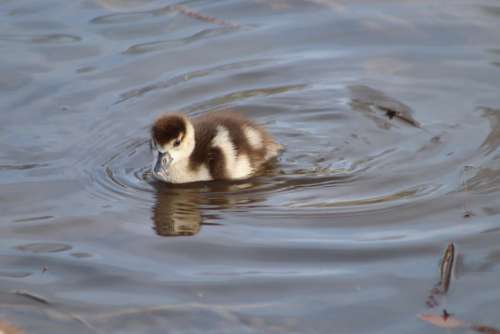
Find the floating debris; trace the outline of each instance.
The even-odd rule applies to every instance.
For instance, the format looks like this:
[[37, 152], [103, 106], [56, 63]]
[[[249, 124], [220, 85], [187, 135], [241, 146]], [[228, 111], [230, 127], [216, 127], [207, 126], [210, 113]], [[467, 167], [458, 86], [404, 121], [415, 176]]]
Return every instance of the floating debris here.
[[449, 289], [451, 281], [453, 275], [453, 271], [455, 263], [455, 246], [452, 241], [447, 247], [444, 253], [441, 261], [440, 270], [440, 283], [441, 289], [443, 293], [447, 293]]
[[456, 248], [453, 242], [450, 242], [444, 252], [441, 259], [440, 266], [440, 281], [434, 286], [429, 295], [425, 304], [430, 308], [438, 306], [440, 297], [446, 294], [450, 287], [453, 276], [456, 260]]
[[446, 309], [443, 309], [443, 311], [442, 315], [445, 320], [449, 318], [449, 317], [453, 315], [449, 313], [448, 312]]
[[500, 334], [500, 330], [496, 328], [491, 327], [482, 325], [472, 325], [471, 328], [473, 330], [480, 333], [489, 334]]
[[177, 11], [185, 15], [195, 19], [209, 23], [228, 27], [232, 27], [235, 28], [241, 26], [238, 24], [230, 22], [210, 16], [196, 11], [195, 10], [184, 5], [176, 5], [172, 8]]
[[22, 334], [24, 333], [22, 330], [15, 326], [10, 323], [3, 320], [0, 320], [0, 334]]
[[425, 314], [421, 314], [423, 315], [419, 315], [419, 320], [420, 319], [429, 323], [435, 326], [445, 328], [457, 328], [466, 327], [467, 325], [465, 322], [450, 315], [445, 316], [443, 313], [443, 315]]
[[467, 211], [464, 211], [463, 217], [465, 218], [469, 218], [473, 216], [474, 215], [471, 211], [465, 210]]
[[39, 295], [33, 293], [26, 290], [14, 290], [13, 293], [20, 296], [26, 297], [40, 303], [47, 305], [49, 305], [49, 301], [43, 297]]
[[348, 87], [351, 93], [352, 105], [354, 110], [361, 111], [367, 113], [373, 113], [377, 111], [381, 112], [390, 120], [396, 118], [406, 123], [415, 127], [421, 127], [421, 124], [412, 116], [413, 110], [405, 104], [395, 99], [385, 95], [384, 93], [364, 85], [356, 85]]
[[[439, 302], [438, 298], [446, 294], [449, 290], [452, 280], [454, 271], [456, 266], [457, 254], [456, 248], [453, 242], [450, 242], [446, 248], [443, 254], [440, 265], [440, 280], [433, 288], [425, 304], [430, 308], [438, 306]], [[457, 318], [452, 314], [447, 311], [447, 309], [443, 309], [442, 313], [438, 315], [434, 314], [422, 314], [417, 317], [422, 320], [427, 322], [435, 326], [445, 328], [468, 328], [479, 333], [488, 334], [500, 334], [500, 330], [496, 329], [497, 328], [481, 325], [473, 324]]]
[[437, 327], [446, 328], [468, 328], [476, 332], [484, 334], [500, 334], [500, 330], [496, 328], [488, 326], [471, 324], [463, 320], [457, 318], [450, 314], [445, 310], [443, 310], [443, 314], [439, 315], [429, 314], [424, 314], [417, 316], [422, 320], [427, 322]]

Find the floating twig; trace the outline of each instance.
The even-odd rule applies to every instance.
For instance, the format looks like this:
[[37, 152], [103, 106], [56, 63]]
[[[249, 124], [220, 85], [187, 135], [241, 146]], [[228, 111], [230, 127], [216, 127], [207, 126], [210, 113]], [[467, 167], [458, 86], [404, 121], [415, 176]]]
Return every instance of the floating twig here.
[[440, 266], [440, 279], [438, 283], [433, 287], [427, 299], [426, 304], [429, 308], [432, 308], [438, 306], [440, 297], [446, 294], [450, 287], [455, 265], [456, 261], [456, 249], [454, 243], [450, 242], [444, 252], [441, 259]]
[[[433, 288], [425, 304], [430, 308], [440, 305], [436, 297], [445, 295], [448, 291], [450, 287], [457, 257], [457, 253], [456, 248], [453, 242], [450, 242], [444, 252], [440, 264], [440, 280]], [[447, 328], [468, 328], [476, 332], [484, 334], [500, 334], [500, 330], [496, 328], [477, 324], [456, 318], [453, 313], [449, 313], [447, 309], [443, 309], [442, 314], [422, 314], [418, 315], [419, 319], [438, 327]]]
[[26, 290], [14, 290], [13, 293], [20, 296], [26, 297], [37, 302], [43, 304], [48, 305], [50, 304], [48, 300], [41, 296], [33, 293]]
[[426, 314], [425, 314], [418, 315], [420, 319], [429, 323], [435, 326], [445, 328], [461, 328], [466, 327], [466, 322], [465, 322], [450, 315], [446, 316], [444, 314], [442, 315]]
[[218, 25], [229, 27], [233, 27], [235, 28], [240, 27], [240, 25], [235, 23], [230, 22], [211, 16], [198, 12], [184, 5], [176, 5], [172, 8], [177, 11], [185, 15], [198, 20]]
[[445, 251], [442, 258], [440, 268], [440, 285], [441, 289], [444, 294], [448, 292], [451, 282], [455, 261], [456, 256], [455, 255], [455, 245], [451, 241]]

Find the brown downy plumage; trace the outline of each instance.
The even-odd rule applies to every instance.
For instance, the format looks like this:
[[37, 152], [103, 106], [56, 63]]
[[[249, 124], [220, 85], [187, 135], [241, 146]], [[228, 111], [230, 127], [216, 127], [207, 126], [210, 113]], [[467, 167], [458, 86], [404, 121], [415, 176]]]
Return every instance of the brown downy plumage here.
[[213, 180], [234, 180], [247, 178], [255, 174], [265, 162], [277, 156], [282, 147], [260, 126], [238, 114], [226, 112], [216, 112], [190, 119], [181, 114], [165, 114], [159, 117], [154, 123], [151, 130], [152, 140], [155, 153], [155, 160], [153, 164], [153, 173], [155, 177], [166, 182], [179, 183]]

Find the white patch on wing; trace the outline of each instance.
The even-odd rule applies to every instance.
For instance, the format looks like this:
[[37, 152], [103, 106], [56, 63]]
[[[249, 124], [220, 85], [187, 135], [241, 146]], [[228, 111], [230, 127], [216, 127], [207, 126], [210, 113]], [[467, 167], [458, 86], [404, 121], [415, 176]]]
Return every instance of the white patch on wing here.
[[246, 137], [248, 142], [253, 149], [258, 150], [262, 148], [263, 146], [263, 141], [262, 136], [258, 130], [249, 126], [243, 126], [243, 131]]
[[234, 147], [233, 143], [230, 137], [229, 131], [224, 127], [220, 125], [216, 127], [216, 134], [212, 141], [212, 147], [219, 147], [222, 151], [224, 155], [226, 164], [229, 172], [234, 166], [236, 159], [236, 151]]
[[226, 172], [230, 179], [240, 179], [245, 178], [249, 176], [253, 173], [253, 169], [250, 163], [248, 156], [244, 155], [237, 155], [234, 145], [230, 137], [229, 132], [225, 127], [219, 125], [217, 128], [217, 132], [212, 142], [212, 146], [220, 148], [224, 156], [225, 165]]

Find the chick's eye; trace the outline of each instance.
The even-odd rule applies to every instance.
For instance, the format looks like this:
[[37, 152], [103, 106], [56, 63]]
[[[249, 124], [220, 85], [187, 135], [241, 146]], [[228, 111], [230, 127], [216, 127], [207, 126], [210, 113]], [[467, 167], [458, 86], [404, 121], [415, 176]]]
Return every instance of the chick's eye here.
[[178, 139], [176, 139], [173, 144], [174, 146], [175, 147], [176, 147], [180, 145], [180, 140]]

